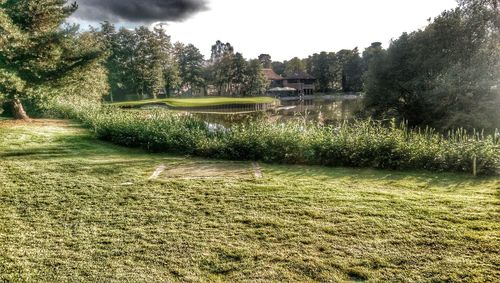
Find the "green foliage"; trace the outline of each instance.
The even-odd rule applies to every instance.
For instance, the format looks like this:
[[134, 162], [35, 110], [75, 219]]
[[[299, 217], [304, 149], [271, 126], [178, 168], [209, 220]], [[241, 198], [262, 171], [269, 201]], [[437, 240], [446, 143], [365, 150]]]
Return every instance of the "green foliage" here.
[[262, 71], [263, 65], [261, 59], [247, 61], [241, 53], [234, 53], [234, 49], [229, 43], [223, 44], [219, 40], [212, 48], [212, 59], [206, 69], [206, 80], [214, 86], [217, 94], [225, 96], [256, 96], [263, 95], [267, 89], [268, 83]]
[[297, 57], [295, 57], [288, 61], [286, 61], [284, 62], [285, 66], [284, 73], [286, 74], [290, 74], [298, 72], [305, 72], [306, 70], [306, 66], [305, 61]]
[[500, 115], [498, 111], [500, 107], [500, 32], [498, 7], [489, 1], [463, 1], [462, 5], [457, 9], [444, 12], [423, 30], [401, 35], [397, 40], [393, 41], [387, 52], [381, 52], [372, 60], [366, 79], [366, 107], [375, 118], [396, 118], [408, 120], [411, 125], [427, 125], [444, 130], [457, 127], [474, 128], [483, 128], [491, 132], [500, 126]]
[[271, 67], [275, 73], [279, 75], [283, 75], [285, 72], [285, 67], [286, 67], [284, 63], [283, 62], [275, 61], [271, 63]]
[[486, 136], [477, 133], [469, 134], [462, 130], [450, 133], [447, 138], [430, 130], [421, 131], [408, 129], [406, 125], [386, 127], [375, 121], [360, 121], [332, 126], [321, 126], [299, 122], [291, 122], [283, 124], [270, 124], [263, 119], [236, 126], [229, 129], [214, 129], [202, 121], [190, 116], [173, 114], [167, 111], [125, 111], [110, 107], [101, 108], [95, 105], [62, 103], [54, 109], [68, 117], [78, 119], [94, 130], [98, 137], [121, 145], [142, 147], [150, 150], [172, 152], [208, 157], [241, 160], [259, 160], [297, 164], [317, 164], [333, 166], [343, 166], [397, 169], [424, 169], [438, 171], [472, 172], [473, 160], [476, 159], [479, 174], [494, 174], [498, 169], [500, 160], [499, 149], [500, 135]]
[[[20, 100], [38, 101], [39, 106], [50, 97], [69, 93], [73, 95], [100, 96], [107, 90], [106, 85], [102, 81], [104, 73], [99, 64], [102, 60], [104, 47], [97, 39], [88, 33], [79, 33], [76, 26], [63, 25], [65, 19], [76, 9], [76, 5], [69, 5], [63, 0], [42, 0], [36, 1], [28, 0], [12, 1], [0, 1], [0, 96], [7, 100], [16, 100], [21, 108]], [[85, 85], [92, 80], [93, 85]]]
[[271, 56], [268, 54], [260, 54], [258, 58], [258, 59], [262, 65], [263, 68], [271, 68], [272, 60]]
[[181, 82], [181, 86], [192, 94], [207, 84], [204, 78], [204, 58], [198, 48], [191, 44], [186, 45], [179, 43], [175, 46], [176, 57], [177, 59], [177, 64], [179, 68], [179, 74]]
[[334, 60], [334, 54], [325, 52], [321, 52], [320, 54], [314, 54], [308, 58], [307, 62], [308, 64], [308, 70], [310, 74], [314, 76], [317, 80], [319, 90], [326, 93], [332, 86], [334, 78], [333, 68], [332, 67]]
[[258, 60], [249, 60], [246, 64], [243, 74], [243, 84], [241, 92], [243, 96], [257, 96], [265, 94], [268, 86], [268, 81], [264, 75], [262, 68], [261, 62]]
[[345, 92], [358, 92], [362, 90], [362, 78], [365, 71], [363, 68], [363, 60], [360, 56], [356, 47], [355, 49], [351, 50], [344, 49], [337, 52], [322, 52], [318, 54], [316, 53], [308, 57], [305, 61], [307, 71], [317, 79], [317, 88], [322, 92], [327, 92], [331, 90], [339, 90]]
[[114, 26], [106, 22], [104, 22], [99, 31], [95, 30], [94, 33], [106, 43], [109, 57], [105, 63], [109, 73], [109, 82], [111, 86], [111, 99], [117, 98], [122, 95], [135, 94], [139, 97], [149, 96], [155, 97], [164, 89], [168, 92], [172, 89], [177, 89], [180, 85], [179, 72], [174, 50], [169, 37], [165, 32], [162, 27], [157, 27], [151, 30], [144, 26], [138, 28], [133, 31], [123, 28], [117, 32]]

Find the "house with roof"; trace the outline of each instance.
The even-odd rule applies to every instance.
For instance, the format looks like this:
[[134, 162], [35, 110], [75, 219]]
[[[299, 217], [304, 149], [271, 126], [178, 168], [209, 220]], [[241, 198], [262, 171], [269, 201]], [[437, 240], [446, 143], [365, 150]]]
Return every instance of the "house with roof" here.
[[289, 74], [283, 77], [277, 74], [271, 69], [263, 69], [264, 74], [269, 82], [269, 93], [279, 93], [279, 96], [284, 93], [294, 95], [310, 95], [314, 93], [314, 85], [316, 81], [314, 77], [310, 75], [305, 72], [300, 71]]
[[296, 89], [299, 94], [306, 95], [312, 95], [315, 89], [314, 85], [316, 81], [315, 77], [312, 76], [305, 72], [298, 71], [285, 76], [283, 82], [283, 86]]
[[264, 76], [265, 76], [269, 83], [269, 88], [283, 87], [283, 82], [284, 78], [276, 73], [273, 69], [263, 69]]

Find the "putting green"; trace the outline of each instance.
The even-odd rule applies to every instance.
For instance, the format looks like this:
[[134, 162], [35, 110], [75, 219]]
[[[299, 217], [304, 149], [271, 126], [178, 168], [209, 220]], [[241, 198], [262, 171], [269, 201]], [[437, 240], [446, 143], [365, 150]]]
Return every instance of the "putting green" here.
[[269, 97], [247, 97], [243, 98], [225, 97], [203, 97], [201, 98], [176, 98], [156, 99], [111, 103], [111, 105], [127, 108], [131, 108], [144, 106], [149, 105], [165, 105], [171, 107], [204, 107], [213, 106], [250, 104], [267, 104], [274, 103], [276, 99]]

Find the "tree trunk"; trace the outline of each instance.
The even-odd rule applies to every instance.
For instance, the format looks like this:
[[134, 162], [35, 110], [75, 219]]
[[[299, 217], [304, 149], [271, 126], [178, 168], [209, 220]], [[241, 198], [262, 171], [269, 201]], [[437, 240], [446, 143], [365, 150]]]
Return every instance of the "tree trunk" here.
[[13, 109], [12, 107], [14, 118], [17, 119], [28, 121], [32, 121], [31, 120], [28, 115], [27, 115], [21, 102], [18, 98], [16, 98], [12, 100]]

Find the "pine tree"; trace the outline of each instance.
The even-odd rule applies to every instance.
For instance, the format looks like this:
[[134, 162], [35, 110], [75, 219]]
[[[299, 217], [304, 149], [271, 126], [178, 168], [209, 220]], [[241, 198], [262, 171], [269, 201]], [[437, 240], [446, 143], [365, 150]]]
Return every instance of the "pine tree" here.
[[82, 43], [78, 37], [78, 27], [67, 25], [63, 28], [64, 20], [77, 9], [77, 5], [63, 0], [0, 0], [0, 97], [12, 103], [13, 113], [16, 118], [30, 120], [23, 107], [22, 101], [36, 96], [41, 97], [40, 93], [51, 94], [55, 87], [63, 81], [69, 80], [64, 78], [69, 75], [74, 76], [76, 71], [83, 71], [82, 67], [93, 65], [102, 55], [102, 50], [98, 44], [91, 45], [86, 44], [93, 39], [85, 35]]

